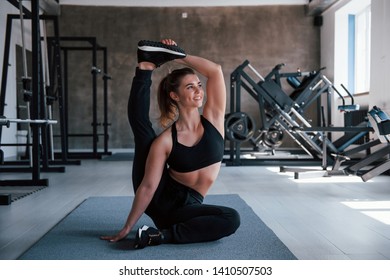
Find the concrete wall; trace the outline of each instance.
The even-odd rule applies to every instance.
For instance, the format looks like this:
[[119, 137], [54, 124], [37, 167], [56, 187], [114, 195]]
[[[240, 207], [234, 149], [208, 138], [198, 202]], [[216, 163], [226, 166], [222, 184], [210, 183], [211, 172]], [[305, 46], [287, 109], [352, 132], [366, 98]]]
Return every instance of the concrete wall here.
[[[188, 53], [206, 57], [223, 65], [228, 93], [230, 85], [230, 73], [247, 58], [261, 74], [266, 75], [275, 65], [282, 62], [287, 64], [284, 71], [294, 71], [299, 67], [303, 70], [313, 70], [319, 68], [320, 52], [319, 29], [313, 25], [313, 18], [305, 16], [304, 6], [282, 6], [191, 8], [136, 8], [104, 7], [62, 6], [60, 20], [60, 36], [95, 36], [99, 44], [108, 48], [109, 74], [113, 79], [109, 84], [109, 119], [112, 124], [109, 129], [110, 137], [109, 144], [111, 148], [133, 148], [132, 134], [129, 127], [126, 115], [127, 99], [136, 62], [136, 44], [141, 39], [159, 40], [167, 37], [175, 39]], [[91, 54], [75, 52], [69, 55], [69, 67], [71, 71], [69, 81], [70, 102], [69, 111], [71, 133], [93, 131], [90, 125], [92, 118], [91, 105]], [[256, 119], [258, 118], [258, 108], [249, 96], [244, 95], [242, 109]], [[175, 65], [169, 64], [162, 67], [155, 73], [153, 89], [154, 93], [160, 79]], [[91, 146], [89, 139], [78, 139], [72, 146], [79, 148]], [[158, 117], [156, 100], [152, 99], [151, 112], [153, 119]], [[99, 99], [102, 95], [102, 82], [99, 81]], [[183, 13], [187, 13], [187, 18], [183, 17]], [[101, 109], [99, 121], [102, 121]], [[82, 145], [81, 140], [87, 143]]]
[[[149, 8], [73, 6], [62, 6], [60, 20], [60, 36], [89, 36], [96, 37], [99, 44], [108, 48], [108, 74], [114, 79], [109, 82], [109, 120], [110, 148], [133, 148], [132, 134], [127, 119], [126, 105], [134, 69], [136, 65], [136, 46], [138, 41], [142, 39], [158, 40], [168, 37], [175, 39], [188, 53], [206, 57], [219, 63], [223, 66], [228, 94], [230, 90], [230, 73], [246, 59], [264, 76], [278, 63], [286, 63], [285, 72], [295, 71], [298, 67], [305, 71], [319, 69], [320, 50], [319, 27], [313, 26], [313, 18], [306, 16], [304, 6], [282, 6], [179, 8]], [[91, 51], [69, 51], [69, 133], [92, 133], [92, 106]], [[20, 45], [20, 30], [16, 25], [13, 31], [9, 74], [7, 86], [6, 116], [16, 117], [16, 87], [15, 44]], [[258, 121], [259, 117], [258, 108], [253, 99], [244, 93], [242, 100], [242, 109]], [[92, 149], [92, 138], [75, 138], [70, 141], [70, 149]], [[177, 65], [170, 63], [160, 68], [154, 76], [153, 93], [160, 79]], [[100, 75], [98, 79], [99, 122], [103, 122], [102, 107], [103, 83]], [[17, 9], [12, 8], [8, 3], [1, 1], [1, 22], [5, 22], [6, 13], [18, 13]], [[2, 142], [16, 142], [16, 129], [4, 129]], [[156, 119], [158, 115], [156, 100], [152, 98], [151, 117]], [[14, 156], [17, 149], [6, 149], [6, 156]], [[98, 56], [97, 67], [103, 67], [101, 51]], [[0, 34], [3, 39], [5, 26], [1, 24]], [[103, 147], [103, 138], [100, 138], [99, 148]], [[315, 117], [314, 112], [309, 112], [309, 118]], [[292, 141], [286, 141], [286, 145], [293, 145]], [[88, 46], [79, 42], [76, 46]], [[48, 35], [52, 35], [48, 24]], [[56, 113], [53, 118], [59, 119]], [[183, 17], [183, 13], [187, 13], [187, 17]]]

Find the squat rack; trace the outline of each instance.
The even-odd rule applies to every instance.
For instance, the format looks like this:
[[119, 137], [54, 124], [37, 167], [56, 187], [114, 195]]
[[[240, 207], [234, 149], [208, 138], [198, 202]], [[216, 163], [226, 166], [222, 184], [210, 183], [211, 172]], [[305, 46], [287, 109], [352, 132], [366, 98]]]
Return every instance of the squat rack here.
[[[44, 109], [45, 103], [43, 88], [43, 82], [41, 45], [40, 24], [40, 18], [39, 11], [40, 9], [39, 0], [31, 0], [31, 12], [23, 6], [23, 4], [14, 0], [8, 0], [8, 2], [20, 10], [19, 18], [23, 19], [23, 15], [31, 20], [32, 38], [32, 67], [31, 90], [31, 120], [12, 120], [4, 118], [0, 129], [0, 140], [2, 133], [2, 127], [10, 122], [27, 122], [31, 125], [32, 135], [32, 164], [31, 169], [31, 180], [0, 180], [0, 186], [49, 186], [49, 180], [41, 178], [41, 162], [47, 167], [47, 158], [43, 158], [44, 161], [41, 161], [41, 152], [44, 152], [40, 145], [40, 139], [41, 135], [46, 136], [44, 127], [49, 123], [46, 119], [46, 113]], [[9, 54], [12, 20], [17, 17], [8, 14], [7, 20], [5, 46], [3, 61], [3, 65], [2, 82], [0, 96], [0, 116], [4, 115], [6, 84], [8, 72]], [[64, 170], [61, 167], [59, 171]]]
[[[74, 158], [101, 158], [102, 155], [108, 155], [112, 154], [108, 150], [108, 139], [109, 141], [108, 126], [112, 125], [108, 121], [108, 81], [112, 78], [107, 74], [108, 70], [107, 53], [107, 48], [99, 45], [95, 37], [77, 37], [71, 36], [67, 37], [59, 37], [59, 41], [66, 42], [76, 42], [78, 43], [83, 42], [88, 44], [90, 46], [60, 46], [63, 53], [64, 61], [64, 79], [65, 111], [64, 109], [65, 117], [65, 131], [60, 131], [64, 134], [60, 135], [68, 140], [66, 140], [67, 145], [64, 150], [68, 156]], [[68, 86], [68, 55], [69, 51], [92, 51], [92, 65], [91, 69], [92, 79], [92, 128], [92, 134], [70, 134], [68, 130], [68, 102], [67, 100], [69, 95]], [[70, 137], [92, 137], [92, 141], [93, 147], [92, 152], [69, 152], [68, 141]], [[97, 78], [99, 74], [103, 74], [102, 79], [103, 79], [103, 123], [98, 123], [97, 104]], [[103, 125], [104, 151], [102, 152], [98, 152], [98, 143], [99, 139], [98, 126]], [[103, 53], [103, 73], [101, 69], [97, 67], [97, 54], [99, 50]], [[56, 38], [49, 37], [48, 40], [50, 42]]]

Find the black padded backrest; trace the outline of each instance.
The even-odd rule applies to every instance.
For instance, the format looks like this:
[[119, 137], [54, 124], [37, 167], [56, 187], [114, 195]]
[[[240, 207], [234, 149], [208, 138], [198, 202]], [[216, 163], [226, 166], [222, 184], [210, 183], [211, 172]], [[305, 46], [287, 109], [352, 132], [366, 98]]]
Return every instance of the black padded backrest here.
[[292, 107], [294, 102], [281, 88], [275, 81], [271, 79], [272, 80], [267, 80], [258, 84], [265, 92], [273, 102], [283, 109], [287, 107]]
[[390, 143], [390, 118], [387, 114], [387, 113], [383, 111], [379, 108], [375, 106], [368, 113], [368, 118], [370, 122], [370, 123], [374, 129], [375, 133], [379, 140], [383, 143]]

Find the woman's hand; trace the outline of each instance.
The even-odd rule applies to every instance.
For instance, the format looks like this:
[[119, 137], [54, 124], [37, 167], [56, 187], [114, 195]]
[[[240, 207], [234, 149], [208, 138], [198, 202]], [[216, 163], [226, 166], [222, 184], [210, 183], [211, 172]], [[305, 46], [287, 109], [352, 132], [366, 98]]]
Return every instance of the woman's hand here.
[[105, 240], [112, 242], [116, 242], [121, 240], [125, 238], [129, 234], [130, 230], [130, 228], [126, 227], [125, 226], [122, 230], [115, 235], [113, 236], [101, 236], [100, 239]]
[[161, 40], [161, 44], [162, 43], [166, 45], [172, 45], [177, 46], [177, 44], [174, 40], [170, 39], [165, 39]]

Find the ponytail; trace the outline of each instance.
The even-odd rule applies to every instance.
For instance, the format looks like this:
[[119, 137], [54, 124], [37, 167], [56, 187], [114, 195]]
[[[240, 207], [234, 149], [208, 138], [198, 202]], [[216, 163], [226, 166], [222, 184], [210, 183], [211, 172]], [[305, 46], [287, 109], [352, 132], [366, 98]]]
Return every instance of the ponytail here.
[[177, 94], [182, 79], [185, 75], [194, 74], [196, 73], [190, 68], [183, 68], [181, 69], [177, 69], [173, 71], [164, 78], [162, 80], [159, 85], [158, 90], [158, 103], [161, 115], [159, 119], [160, 123], [164, 128], [168, 127], [171, 123], [175, 121], [178, 115], [178, 106], [177, 102], [170, 97], [170, 92], [176, 92]]

